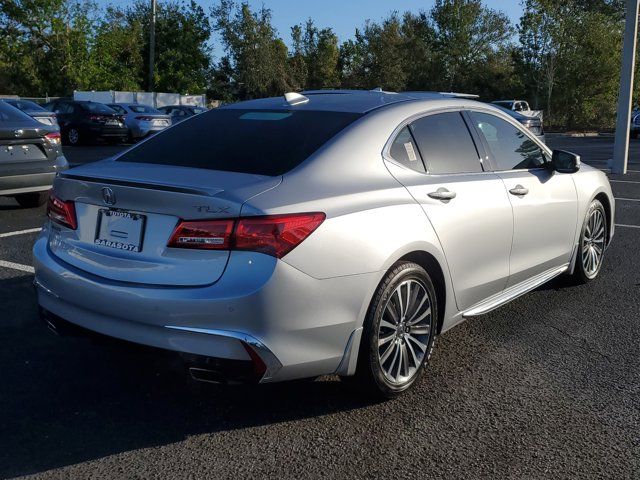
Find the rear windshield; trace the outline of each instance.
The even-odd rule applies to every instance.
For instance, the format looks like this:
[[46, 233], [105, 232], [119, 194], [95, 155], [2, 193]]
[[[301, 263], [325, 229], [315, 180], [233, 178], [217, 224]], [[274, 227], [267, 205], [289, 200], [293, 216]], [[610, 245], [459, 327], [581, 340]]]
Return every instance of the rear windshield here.
[[35, 121], [30, 117], [25, 114], [21, 111], [5, 102], [0, 102], [0, 126], [27, 125], [32, 126]]
[[85, 103], [81, 103], [82, 107], [86, 109], [89, 113], [111, 114], [116, 113], [113, 109], [104, 104], [93, 102], [87, 102]]
[[130, 108], [132, 112], [137, 113], [161, 114], [162, 113], [158, 110], [152, 107], [145, 105], [140, 105], [137, 104], [133, 105], [129, 105], [129, 109]]
[[10, 100], [6, 102], [23, 111], [47, 111], [43, 107], [39, 105], [34, 102], [26, 100]]
[[182, 122], [153, 137], [119, 157], [117, 161], [170, 165], [274, 176], [286, 173], [301, 163], [331, 138], [363, 115], [356, 113], [314, 111], [215, 109]]

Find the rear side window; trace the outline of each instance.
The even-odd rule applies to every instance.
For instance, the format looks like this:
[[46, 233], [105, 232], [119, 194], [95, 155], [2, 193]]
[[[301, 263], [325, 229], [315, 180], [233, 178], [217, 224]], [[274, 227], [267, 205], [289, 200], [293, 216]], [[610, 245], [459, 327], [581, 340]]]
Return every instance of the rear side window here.
[[414, 140], [410, 132], [408, 127], [404, 127], [396, 137], [391, 146], [389, 154], [392, 158], [399, 163], [418, 172], [425, 173], [425, 168]]
[[485, 139], [489, 147], [498, 171], [539, 168], [545, 166], [546, 158], [542, 149], [521, 130], [505, 120], [490, 114], [475, 112], [469, 112], [474, 124]]
[[179, 123], [123, 154], [117, 161], [169, 165], [274, 176], [286, 173], [301, 163], [335, 135], [361, 116], [357, 113], [314, 111], [285, 111], [230, 109], [221, 108], [210, 111]]
[[451, 112], [426, 116], [411, 123], [411, 129], [424, 162], [428, 173], [436, 174], [478, 173], [483, 171], [477, 150], [465, 122], [459, 112]]
[[161, 112], [152, 107], [145, 105], [136, 104], [134, 105], [129, 105], [129, 108], [135, 113], [161, 114]]
[[83, 108], [87, 111], [91, 113], [102, 114], [112, 114], [116, 112], [111, 108], [106, 105], [100, 103], [94, 102], [87, 102], [81, 104]]

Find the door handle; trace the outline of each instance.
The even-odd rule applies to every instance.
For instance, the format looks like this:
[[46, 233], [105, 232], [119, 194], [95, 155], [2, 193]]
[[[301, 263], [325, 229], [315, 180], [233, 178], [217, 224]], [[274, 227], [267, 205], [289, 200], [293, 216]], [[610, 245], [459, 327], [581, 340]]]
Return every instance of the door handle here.
[[428, 196], [433, 199], [436, 199], [442, 201], [448, 201], [456, 197], [456, 193], [448, 190], [445, 188], [439, 188], [437, 191], [428, 193]]
[[529, 190], [521, 185], [518, 184], [517, 186], [509, 190], [509, 191], [512, 195], [519, 196], [523, 196], [528, 194]]

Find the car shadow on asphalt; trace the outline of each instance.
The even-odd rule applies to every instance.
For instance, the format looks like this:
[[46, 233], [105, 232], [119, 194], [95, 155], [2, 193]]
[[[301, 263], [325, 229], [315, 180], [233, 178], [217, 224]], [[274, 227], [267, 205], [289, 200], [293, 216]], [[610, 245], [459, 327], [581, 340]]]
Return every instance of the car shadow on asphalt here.
[[0, 478], [40, 472], [127, 451], [177, 442], [191, 435], [233, 430], [356, 409], [372, 405], [372, 401], [355, 395], [336, 379], [260, 386], [220, 386], [194, 382], [188, 376], [182, 360], [172, 353], [122, 343], [60, 337], [49, 331], [38, 318], [32, 285], [32, 275], [0, 280], [0, 334], [4, 344], [0, 352], [2, 390], [0, 395]]

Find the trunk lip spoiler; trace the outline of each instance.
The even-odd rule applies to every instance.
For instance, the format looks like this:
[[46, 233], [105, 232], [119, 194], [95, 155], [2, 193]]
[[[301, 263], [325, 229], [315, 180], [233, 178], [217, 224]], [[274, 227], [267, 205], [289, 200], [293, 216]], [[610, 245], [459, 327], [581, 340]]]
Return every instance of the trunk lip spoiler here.
[[166, 191], [204, 196], [214, 196], [222, 191], [222, 190], [211, 191], [201, 190], [195, 188], [170, 185], [155, 183], [145, 183], [128, 180], [121, 180], [110, 178], [102, 178], [66, 173], [61, 173], [60, 177], [65, 179], [78, 180], [95, 184], [97, 183], [108, 184], [118, 186], [131, 187], [152, 190], [157, 190]]

